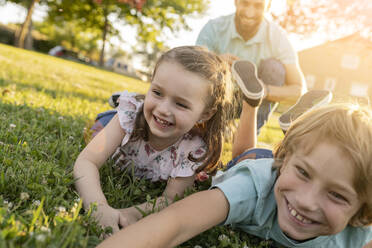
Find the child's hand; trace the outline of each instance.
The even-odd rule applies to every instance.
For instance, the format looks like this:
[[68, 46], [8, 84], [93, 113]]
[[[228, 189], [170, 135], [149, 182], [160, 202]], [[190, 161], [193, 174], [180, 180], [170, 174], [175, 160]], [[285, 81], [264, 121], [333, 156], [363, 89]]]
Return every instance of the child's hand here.
[[120, 218], [120, 225], [123, 229], [124, 228], [136, 222], [140, 219], [141, 219], [142, 215], [135, 207], [128, 207], [130, 208], [119, 209], [121, 217]]
[[94, 211], [93, 216], [97, 219], [99, 223], [103, 228], [108, 227], [112, 227], [113, 233], [119, 231], [119, 225], [121, 221], [121, 215], [119, 210], [113, 208], [106, 204], [99, 204], [96, 211]]

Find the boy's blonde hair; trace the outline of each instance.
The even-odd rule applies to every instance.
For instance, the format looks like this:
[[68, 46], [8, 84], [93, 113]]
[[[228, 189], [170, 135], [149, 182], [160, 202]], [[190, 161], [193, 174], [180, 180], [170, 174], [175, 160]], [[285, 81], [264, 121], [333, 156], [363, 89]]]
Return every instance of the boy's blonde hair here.
[[308, 112], [299, 117], [290, 127], [281, 143], [274, 150], [275, 165], [276, 169], [281, 167], [286, 156], [292, 154], [300, 144], [305, 144], [306, 152], [310, 152], [314, 147], [321, 142], [326, 141], [336, 145], [342, 149], [353, 162], [355, 170], [354, 187], [362, 204], [360, 210], [354, 215], [349, 224], [355, 226], [363, 226], [372, 224], [372, 111], [368, 108], [353, 104], [335, 104], [319, 108]]

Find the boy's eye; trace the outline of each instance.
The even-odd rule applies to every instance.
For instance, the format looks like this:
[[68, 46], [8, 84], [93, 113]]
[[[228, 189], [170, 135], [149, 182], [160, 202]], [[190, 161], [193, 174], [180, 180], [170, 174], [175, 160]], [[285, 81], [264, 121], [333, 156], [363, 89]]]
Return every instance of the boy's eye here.
[[336, 192], [332, 192], [334, 191], [330, 192], [330, 195], [335, 199], [339, 201], [348, 202], [348, 201], [345, 197], [340, 194]]
[[189, 107], [184, 104], [180, 103], [176, 103], [176, 105], [182, 108], [188, 109], [187, 108]]
[[299, 173], [303, 176], [307, 178], [309, 178], [309, 174], [302, 168], [298, 166], [296, 168], [298, 172]]

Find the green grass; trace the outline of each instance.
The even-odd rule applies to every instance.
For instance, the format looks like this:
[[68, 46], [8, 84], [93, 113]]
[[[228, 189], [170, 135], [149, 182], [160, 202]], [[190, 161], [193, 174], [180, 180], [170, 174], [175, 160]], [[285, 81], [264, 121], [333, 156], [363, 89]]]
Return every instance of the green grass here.
[[[72, 169], [75, 159], [85, 145], [83, 133], [88, 122], [95, 118], [97, 113], [110, 109], [106, 99], [114, 92], [124, 90], [145, 93], [148, 87], [147, 83], [102, 70], [41, 54], [23, 50], [0, 44], [0, 197], [0, 247], [93, 247], [99, 243], [103, 231], [90, 216], [90, 212], [81, 209], [81, 201], [74, 189], [73, 182]], [[162, 192], [165, 183], [150, 183], [144, 180], [133, 179], [130, 173], [120, 173], [106, 165], [101, 171], [101, 177], [105, 179], [102, 186], [110, 204], [114, 207], [126, 207], [154, 198]], [[193, 247], [197, 245], [204, 247], [268, 247], [268, 242], [222, 227], [216, 227], [178, 247]], [[283, 137], [273, 116], [272, 121], [265, 127], [260, 136], [260, 144], [273, 144]], [[231, 144], [225, 144], [223, 159], [226, 163], [231, 157]], [[208, 184], [200, 184], [194, 191], [207, 188]]]

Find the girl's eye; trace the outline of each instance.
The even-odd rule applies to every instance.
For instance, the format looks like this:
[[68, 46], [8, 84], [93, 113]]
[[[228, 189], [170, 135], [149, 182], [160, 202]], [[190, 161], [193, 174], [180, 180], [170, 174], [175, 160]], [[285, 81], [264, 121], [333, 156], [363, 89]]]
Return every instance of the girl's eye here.
[[299, 173], [303, 176], [307, 178], [309, 178], [309, 174], [302, 168], [298, 166], [296, 168], [298, 172]]
[[330, 195], [335, 199], [339, 201], [348, 202], [348, 201], [345, 197], [338, 193], [334, 192], [330, 192]]
[[189, 107], [184, 104], [180, 103], [176, 103], [176, 105], [182, 108], [189, 109], [187, 108]]

